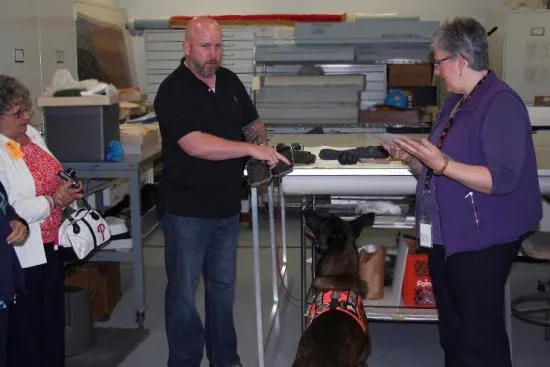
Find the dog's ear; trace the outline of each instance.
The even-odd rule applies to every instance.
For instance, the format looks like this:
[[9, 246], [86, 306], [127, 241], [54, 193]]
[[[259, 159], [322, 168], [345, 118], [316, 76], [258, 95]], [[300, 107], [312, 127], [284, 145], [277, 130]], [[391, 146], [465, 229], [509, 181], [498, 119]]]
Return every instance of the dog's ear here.
[[302, 212], [303, 214], [306, 226], [310, 231], [313, 236], [317, 236], [320, 230], [321, 225], [323, 218], [322, 216], [318, 214], [314, 211], [309, 209], [307, 209]]
[[371, 212], [362, 215], [350, 222], [351, 227], [357, 239], [360, 235], [362, 230], [366, 227], [372, 227], [374, 223], [375, 218], [375, 214]]

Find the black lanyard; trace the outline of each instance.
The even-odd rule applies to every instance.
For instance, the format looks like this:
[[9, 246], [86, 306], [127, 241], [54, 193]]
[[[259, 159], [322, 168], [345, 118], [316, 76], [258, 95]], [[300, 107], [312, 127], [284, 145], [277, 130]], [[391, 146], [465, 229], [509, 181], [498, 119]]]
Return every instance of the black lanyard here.
[[[455, 120], [458, 110], [464, 106], [464, 104], [470, 100], [472, 95], [486, 79], [488, 75], [488, 72], [484, 77], [479, 80], [470, 93], [462, 97], [452, 110], [450, 115], [444, 127], [436, 144], [437, 148], [441, 150], [445, 139], [447, 135]], [[424, 192], [429, 191], [432, 178], [434, 173], [432, 168], [428, 168], [425, 179], [424, 184]]]

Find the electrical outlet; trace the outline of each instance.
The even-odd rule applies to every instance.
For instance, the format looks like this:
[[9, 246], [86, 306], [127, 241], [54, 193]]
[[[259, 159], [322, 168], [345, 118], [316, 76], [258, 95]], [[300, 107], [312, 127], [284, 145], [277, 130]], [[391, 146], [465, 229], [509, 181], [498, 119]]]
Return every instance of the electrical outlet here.
[[24, 63], [24, 49], [20, 48], [16, 48], [15, 47], [13, 55], [15, 64], [16, 63]]
[[64, 62], [64, 51], [62, 50], [55, 50], [56, 62], [56, 64], [63, 64]]

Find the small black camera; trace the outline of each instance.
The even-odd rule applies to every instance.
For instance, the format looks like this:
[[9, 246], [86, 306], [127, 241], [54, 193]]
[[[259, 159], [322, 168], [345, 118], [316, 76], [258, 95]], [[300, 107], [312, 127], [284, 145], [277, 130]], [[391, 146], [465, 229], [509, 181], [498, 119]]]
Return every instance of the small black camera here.
[[67, 168], [65, 171], [61, 171], [58, 173], [59, 177], [63, 179], [65, 181], [72, 181], [71, 186], [71, 187], [76, 189], [80, 187], [80, 184], [76, 174], [75, 170], [71, 168]]

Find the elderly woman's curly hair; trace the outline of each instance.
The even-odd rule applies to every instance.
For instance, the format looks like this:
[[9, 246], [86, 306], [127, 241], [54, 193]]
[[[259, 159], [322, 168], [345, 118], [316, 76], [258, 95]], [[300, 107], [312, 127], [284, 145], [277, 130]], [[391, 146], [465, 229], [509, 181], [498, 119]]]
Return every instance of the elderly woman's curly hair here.
[[0, 116], [4, 115], [9, 110], [18, 104], [29, 110], [32, 104], [29, 89], [22, 84], [18, 79], [7, 75], [0, 75]]

